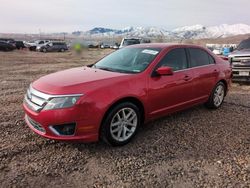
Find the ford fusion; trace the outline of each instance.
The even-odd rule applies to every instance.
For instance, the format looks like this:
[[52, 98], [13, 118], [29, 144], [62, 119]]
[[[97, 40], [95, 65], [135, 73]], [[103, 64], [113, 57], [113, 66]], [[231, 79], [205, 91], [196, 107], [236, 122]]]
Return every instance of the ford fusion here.
[[124, 145], [130, 141], [136, 134], [139, 128], [142, 124], [157, 118], [200, 104], [206, 104], [207, 107], [215, 109], [219, 108], [222, 104], [231, 80], [231, 71], [230, 64], [210, 52], [204, 48], [193, 45], [153, 44], [140, 44], [126, 47], [110, 54], [91, 66], [86, 66], [67, 70], [47, 75], [33, 82], [29, 87], [25, 96], [23, 105], [25, 112], [25, 120], [29, 127], [36, 133], [44, 137], [57, 140], [91, 142], [101, 139], [114, 146]]

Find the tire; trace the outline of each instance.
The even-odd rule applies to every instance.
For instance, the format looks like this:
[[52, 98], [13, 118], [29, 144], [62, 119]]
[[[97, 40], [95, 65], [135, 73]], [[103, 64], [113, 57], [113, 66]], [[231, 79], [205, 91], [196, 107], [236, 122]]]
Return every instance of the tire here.
[[226, 87], [224, 83], [222, 82], [218, 82], [214, 88], [207, 102], [205, 103], [206, 107], [212, 109], [216, 109], [220, 107], [223, 103], [225, 97], [226, 91]]
[[61, 49], [60, 52], [65, 52], [65, 49]]
[[136, 134], [141, 122], [141, 114], [138, 107], [134, 104], [130, 102], [125, 102], [117, 105], [110, 110], [107, 115], [103, 122], [101, 129], [101, 138], [107, 143], [113, 146], [121, 146], [126, 144], [130, 142], [131, 140]]
[[36, 49], [36, 47], [34, 46], [32, 46], [30, 47], [29, 48], [30, 51], [35, 51]]
[[47, 51], [45, 47], [44, 49], [43, 47], [42, 52], [46, 53]]

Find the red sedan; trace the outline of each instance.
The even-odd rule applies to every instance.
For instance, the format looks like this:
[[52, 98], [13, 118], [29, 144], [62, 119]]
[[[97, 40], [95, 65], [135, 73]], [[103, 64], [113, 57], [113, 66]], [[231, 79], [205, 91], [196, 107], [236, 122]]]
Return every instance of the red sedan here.
[[93, 65], [71, 69], [51, 74], [43, 77], [33, 82], [28, 89], [23, 105], [25, 112], [25, 120], [29, 127], [36, 133], [44, 137], [57, 140], [90, 142], [95, 141], [101, 138], [113, 146], [123, 145], [129, 142], [135, 135], [139, 127], [144, 123], [159, 117], [194, 106], [195, 105], [204, 103], [207, 107], [216, 109], [221, 106], [228, 90], [231, 79], [231, 69], [229, 63], [214, 55], [204, 48], [193, 45], [147, 44], [129, 46], [119, 50], [105, 57]]

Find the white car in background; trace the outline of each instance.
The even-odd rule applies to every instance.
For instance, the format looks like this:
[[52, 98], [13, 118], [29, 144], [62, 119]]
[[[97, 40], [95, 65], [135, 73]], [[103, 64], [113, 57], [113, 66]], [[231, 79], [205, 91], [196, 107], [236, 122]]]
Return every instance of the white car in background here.
[[216, 47], [213, 51], [214, 54], [218, 55], [222, 55], [223, 51], [222, 53], [222, 49], [217, 48]]
[[40, 51], [41, 47], [50, 43], [50, 41], [45, 41], [45, 42], [41, 44], [37, 44], [36, 47], [36, 51]]
[[51, 41], [47, 40], [36, 40], [34, 41], [30, 41], [24, 42], [25, 47], [26, 47], [33, 51], [37, 50], [37, 46], [42, 46], [48, 43], [49, 42]]

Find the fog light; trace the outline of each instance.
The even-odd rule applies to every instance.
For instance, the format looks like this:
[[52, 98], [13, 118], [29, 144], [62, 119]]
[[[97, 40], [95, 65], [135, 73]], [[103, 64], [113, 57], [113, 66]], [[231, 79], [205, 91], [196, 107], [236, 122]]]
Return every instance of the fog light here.
[[75, 133], [75, 131], [76, 123], [68, 123], [70, 124], [57, 125], [51, 126], [52, 131], [56, 134], [59, 135], [63, 135], [67, 136], [74, 135]]

